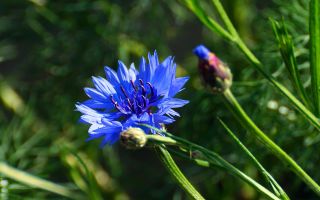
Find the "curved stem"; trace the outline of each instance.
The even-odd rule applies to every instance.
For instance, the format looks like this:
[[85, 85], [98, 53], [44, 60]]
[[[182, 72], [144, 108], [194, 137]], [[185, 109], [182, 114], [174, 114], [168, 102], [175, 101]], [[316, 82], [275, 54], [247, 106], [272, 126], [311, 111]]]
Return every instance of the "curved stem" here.
[[[227, 28], [228, 37], [222, 37], [225, 39], [235, 44], [243, 53], [247, 58], [260, 73], [283, 95], [287, 97], [291, 103], [310, 123], [316, 128], [320, 131], [320, 120], [300, 101], [283, 85], [276, 80], [264, 70], [262, 64], [259, 60], [247, 46], [240, 37], [228, 16], [219, 0], [212, 0], [213, 5], [215, 6], [217, 11]], [[201, 8], [198, 4], [198, 1], [192, 0], [185, 0], [189, 8], [191, 7], [192, 12], [194, 12], [203, 23], [205, 25], [212, 31], [217, 33], [222, 36], [221, 31], [214, 28], [212, 24], [207, 23], [203, 21], [203, 16], [207, 16], [205, 12]], [[210, 21], [216, 22], [216, 21], [210, 18]], [[319, 44], [316, 45], [320, 46]], [[312, 76], [315, 77], [315, 75]]]
[[227, 104], [229, 108], [235, 115], [240, 122], [245, 128], [251, 132], [269, 149], [281, 160], [287, 165], [289, 166], [291, 170], [303, 180], [314, 192], [320, 196], [320, 187], [302, 168], [283, 150], [266, 135], [251, 119], [243, 109], [236, 99], [233, 95], [231, 91], [229, 89], [224, 92], [224, 96], [226, 100]]
[[189, 158], [196, 164], [203, 167], [210, 167], [214, 166], [218, 168], [222, 169], [234, 176], [242, 180], [251, 186], [262, 194], [263, 194], [270, 199], [277, 200], [281, 200], [277, 196], [254, 180], [245, 174], [240, 170], [231, 164], [219, 155], [218, 154], [203, 147], [187, 140], [176, 136], [163, 130], [161, 130], [146, 124], [140, 124], [161, 133], [165, 134], [167, 137], [159, 136], [163, 138], [159, 140], [159, 137], [150, 137], [152, 142], [155, 142], [156, 144], [163, 143], [170, 145], [178, 146], [182, 152], [186, 153], [195, 151], [199, 151], [203, 158], [199, 159], [199, 158], [190, 157], [190, 155], [187, 157], [182, 153], [175, 151], [173, 152], [185, 158]]
[[[170, 149], [169, 150], [173, 151], [173, 153], [185, 159], [190, 160], [194, 163], [198, 165], [198, 166], [210, 168], [218, 168], [224, 170], [228, 172], [235, 177], [239, 178], [240, 179], [245, 182], [270, 199], [276, 200], [280, 199], [276, 196], [270, 191], [245, 174], [237, 168], [233, 166], [233, 165], [229, 163], [221, 157], [219, 156], [210, 157], [210, 156], [206, 158], [208, 160], [196, 159], [192, 158], [174, 150]], [[219, 163], [216, 162], [218, 161]]]
[[219, 120], [222, 125], [223, 125], [227, 132], [235, 141], [246, 154], [252, 161], [259, 170], [264, 176], [267, 182], [269, 182], [271, 186], [274, 190], [274, 192], [284, 200], [291, 200], [282, 188], [272, 176], [260, 163], [250, 151], [240, 140], [229, 128], [220, 118]]
[[165, 145], [160, 146], [160, 145], [156, 147], [156, 151], [160, 159], [169, 172], [179, 185], [188, 195], [194, 199], [199, 200], [204, 200], [204, 198], [202, 196], [193, 186], [187, 179], [180, 170], [173, 159], [168, 151], [163, 147]]

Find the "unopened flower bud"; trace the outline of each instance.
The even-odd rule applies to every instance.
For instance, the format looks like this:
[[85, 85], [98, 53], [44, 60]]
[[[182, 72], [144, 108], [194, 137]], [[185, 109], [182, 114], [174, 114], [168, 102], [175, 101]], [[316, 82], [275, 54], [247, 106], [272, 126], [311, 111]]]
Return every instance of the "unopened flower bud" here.
[[199, 72], [202, 78], [205, 85], [209, 87], [212, 91], [212, 92], [217, 93], [223, 92], [227, 89], [231, 87], [232, 83], [232, 74], [228, 66], [224, 63], [213, 53], [208, 50], [205, 46], [201, 45], [199, 45], [193, 50], [194, 54], [198, 56], [199, 60], [198, 69], [199, 67]]
[[125, 130], [126, 131], [121, 132], [120, 137], [120, 141], [122, 145], [129, 149], [138, 149], [144, 147], [147, 141], [146, 136], [143, 130], [139, 128], [135, 128], [131, 127]]

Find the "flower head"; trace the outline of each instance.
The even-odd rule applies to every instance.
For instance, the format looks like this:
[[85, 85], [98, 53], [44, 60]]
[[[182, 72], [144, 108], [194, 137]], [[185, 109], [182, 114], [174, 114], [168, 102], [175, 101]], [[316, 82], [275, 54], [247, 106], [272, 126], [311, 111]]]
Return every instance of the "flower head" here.
[[89, 129], [89, 137], [87, 140], [103, 137], [101, 147], [107, 144], [112, 144], [119, 140], [120, 134], [122, 132], [130, 127], [138, 127], [144, 130], [147, 134], [156, 132], [145, 127], [138, 125], [141, 123], [150, 125], [159, 128], [164, 124], [169, 124], [175, 121], [173, 117], [180, 115], [172, 109], [181, 107], [188, 103], [188, 101], [173, 97], [184, 88], [183, 87], [187, 81], [188, 77], [175, 78], [176, 68], [173, 57], [169, 57], [160, 63], [156, 51], [154, 55], [148, 54], [148, 64], [144, 58], [142, 58], [139, 66], [139, 70], [136, 69], [134, 63], [131, 64], [129, 70], [120, 60], [117, 72], [107, 66], [105, 67], [106, 79], [99, 77], [92, 77], [95, 88], [85, 88], [84, 91], [90, 99], [84, 102], [76, 104], [77, 111], [82, 113], [80, 121], [91, 125]]
[[193, 50], [194, 54], [198, 56], [199, 60], [199, 66], [198, 64], [199, 71], [205, 84], [205, 85], [209, 86], [212, 91], [215, 92], [223, 92], [227, 89], [232, 85], [232, 75], [228, 66], [221, 61], [215, 54], [211, 52], [203, 45], [199, 45]]

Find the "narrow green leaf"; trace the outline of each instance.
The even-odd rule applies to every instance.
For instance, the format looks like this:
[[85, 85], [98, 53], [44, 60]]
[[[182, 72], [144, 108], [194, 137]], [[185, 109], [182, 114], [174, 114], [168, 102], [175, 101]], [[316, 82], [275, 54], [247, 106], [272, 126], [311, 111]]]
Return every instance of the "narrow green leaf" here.
[[79, 199], [79, 195], [72, 191], [66, 187], [57, 184], [40, 178], [20, 170], [12, 167], [3, 162], [0, 162], [0, 174], [2, 174], [7, 177], [24, 184], [28, 185], [32, 187], [36, 187], [54, 193], [73, 199]]
[[275, 35], [278, 42], [279, 49], [283, 60], [288, 71], [293, 86], [306, 107], [310, 109], [312, 108], [311, 105], [310, 100], [309, 100], [302, 83], [295, 55], [294, 54], [294, 45], [292, 39], [293, 38], [289, 35], [284, 23], [284, 21], [280, 22], [280, 23], [272, 19], [270, 19], [273, 29]]
[[164, 165], [172, 176], [177, 182], [182, 189], [191, 197], [194, 199], [199, 200], [204, 200], [204, 198], [202, 196], [193, 186], [183, 174], [178, 167], [168, 151], [166, 150], [164, 145], [162, 145], [156, 147], [156, 151], [160, 159], [163, 163]]
[[[266, 188], [248, 176], [240, 170], [231, 164], [223, 158], [218, 154], [203, 147], [187, 140], [176, 136], [168, 132], [156, 128], [146, 124], [139, 124], [141, 125], [149, 128], [154, 130], [159, 133], [162, 133], [167, 136], [174, 140], [176, 140], [177, 141], [173, 143], [181, 147], [182, 147], [188, 151], [182, 151], [185, 152], [191, 152], [195, 150], [201, 152], [204, 158], [202, 159], [198, 159], [190, 157], [182, 156], [184, 158], [192, 159], [193, 162], [198, 165], [204, 167], [213, 167], [213, 166], [223, 170], [247, 183], [262, 194], [266, 195], [269, 199], [279, 200], [279, 198]], [[180, 152], [179, 155], [181, 156]]]
[[310, 9], [309, 21], [310, 41], [310, 60], [311, 78], [311, 82], [313, 94], [313, 98], [316, 114], [318, 117], [320, 114], [320, 0], [311, 0], [310, 3], [309, 9]]
[[[283, 95], [288, 98], [290, 102], [308, 121], [316, 128], [320, 131], [320, 120], [302, 103], [284, 86], [273, 78], [272, 76], [265, 72], [261, 63], [257, 58], [242, 40], [239, 36], [233, 37], [230, 33], [226, 32], [228, 34], [223, 36], [221, 31], [220, 31], [215, 28], [210, 27], [207, 23], [198, 16], [201, 12], [201, 17], [206, 16], [206, 14], [200, 7], [196, 0], [184, 0], [187, 4], [191, 11], [195, 13], [199, 18], [202, 22], [205, 25], [212, 31], [217, 33], [223, 37], [228, 41], [235, 43], [237, 46], [244, 54], [247, 58], [252, 64], [270, 83]], [[224, 9], [221, 5], [218, 9]], [[228, 17], [226, 14], [224, 17], [219, 16], [222, 18]], [[214, 21], [212, 18], [210, 21]], [[204, 12], [199, 11], [201, 10]], [[220, 1], [216, 0], [214, 1]]]
[[243, 127], [247, 129], [250, 132], [258, 139], [276, 156], [287, 166], [302, 180], [318, 195], [320, 196], [320, 187], [317, 182], [314, 181], [313, 178], [308, 175], [296, 162], [296, 161], [279, 146], [264, 133], [254, 122], [247, 114], [234, 96], [230, 90], [226, 90], [223, 94], [226, 104], [231, 112], [232, 112], [239, 121]]
[[220, 122], [226, 130], [227, 132], [241, 148], [248, 156], [249, 157], [264, 176], [266, 180], [272, 187], [274, 191], [281, 199], [288, 200], [290, 199], [283, 189], [282, 188], [267, 170], [265, 170], [265, 169], [250, 151], [229, 128], [220, 118], [219, 120]]
[[237, 32], [231, 21], [228, 16], [223, 7], [220, 1], [218, 0], [211, 0], [212, 4], [214, 5], [220, 16], [222, 20], [226, 26], [228, 30], [232, 35], [232, 36], [237, 37], [239, 37]]
[[183, 0], [188, 8], [200, 19], [200, 21], [212, 31], [216, 32], [221, 36], [226, 39], [230, 41], [233, 41], [234, 39], [231, 35], [230, 33], [229, 33], [222, 27], [213, 19], [207, 15], [206, 15], [204, 10], [202, 9], [197, 0]]

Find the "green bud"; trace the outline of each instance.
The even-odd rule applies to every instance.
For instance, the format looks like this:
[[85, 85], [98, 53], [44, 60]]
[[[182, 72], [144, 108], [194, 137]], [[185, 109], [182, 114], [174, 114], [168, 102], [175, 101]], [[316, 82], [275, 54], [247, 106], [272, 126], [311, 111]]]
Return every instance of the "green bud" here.
[[143, 130], [139, 128], [135, 128], [131, 127], [125, 130], [126, 131], [121, 132], [120, 137], [120, 141], [123, 146], [124, 146], [128, 149], [138, 149], [144, 147], [147, 141], [146, 135], [145, 134]]

